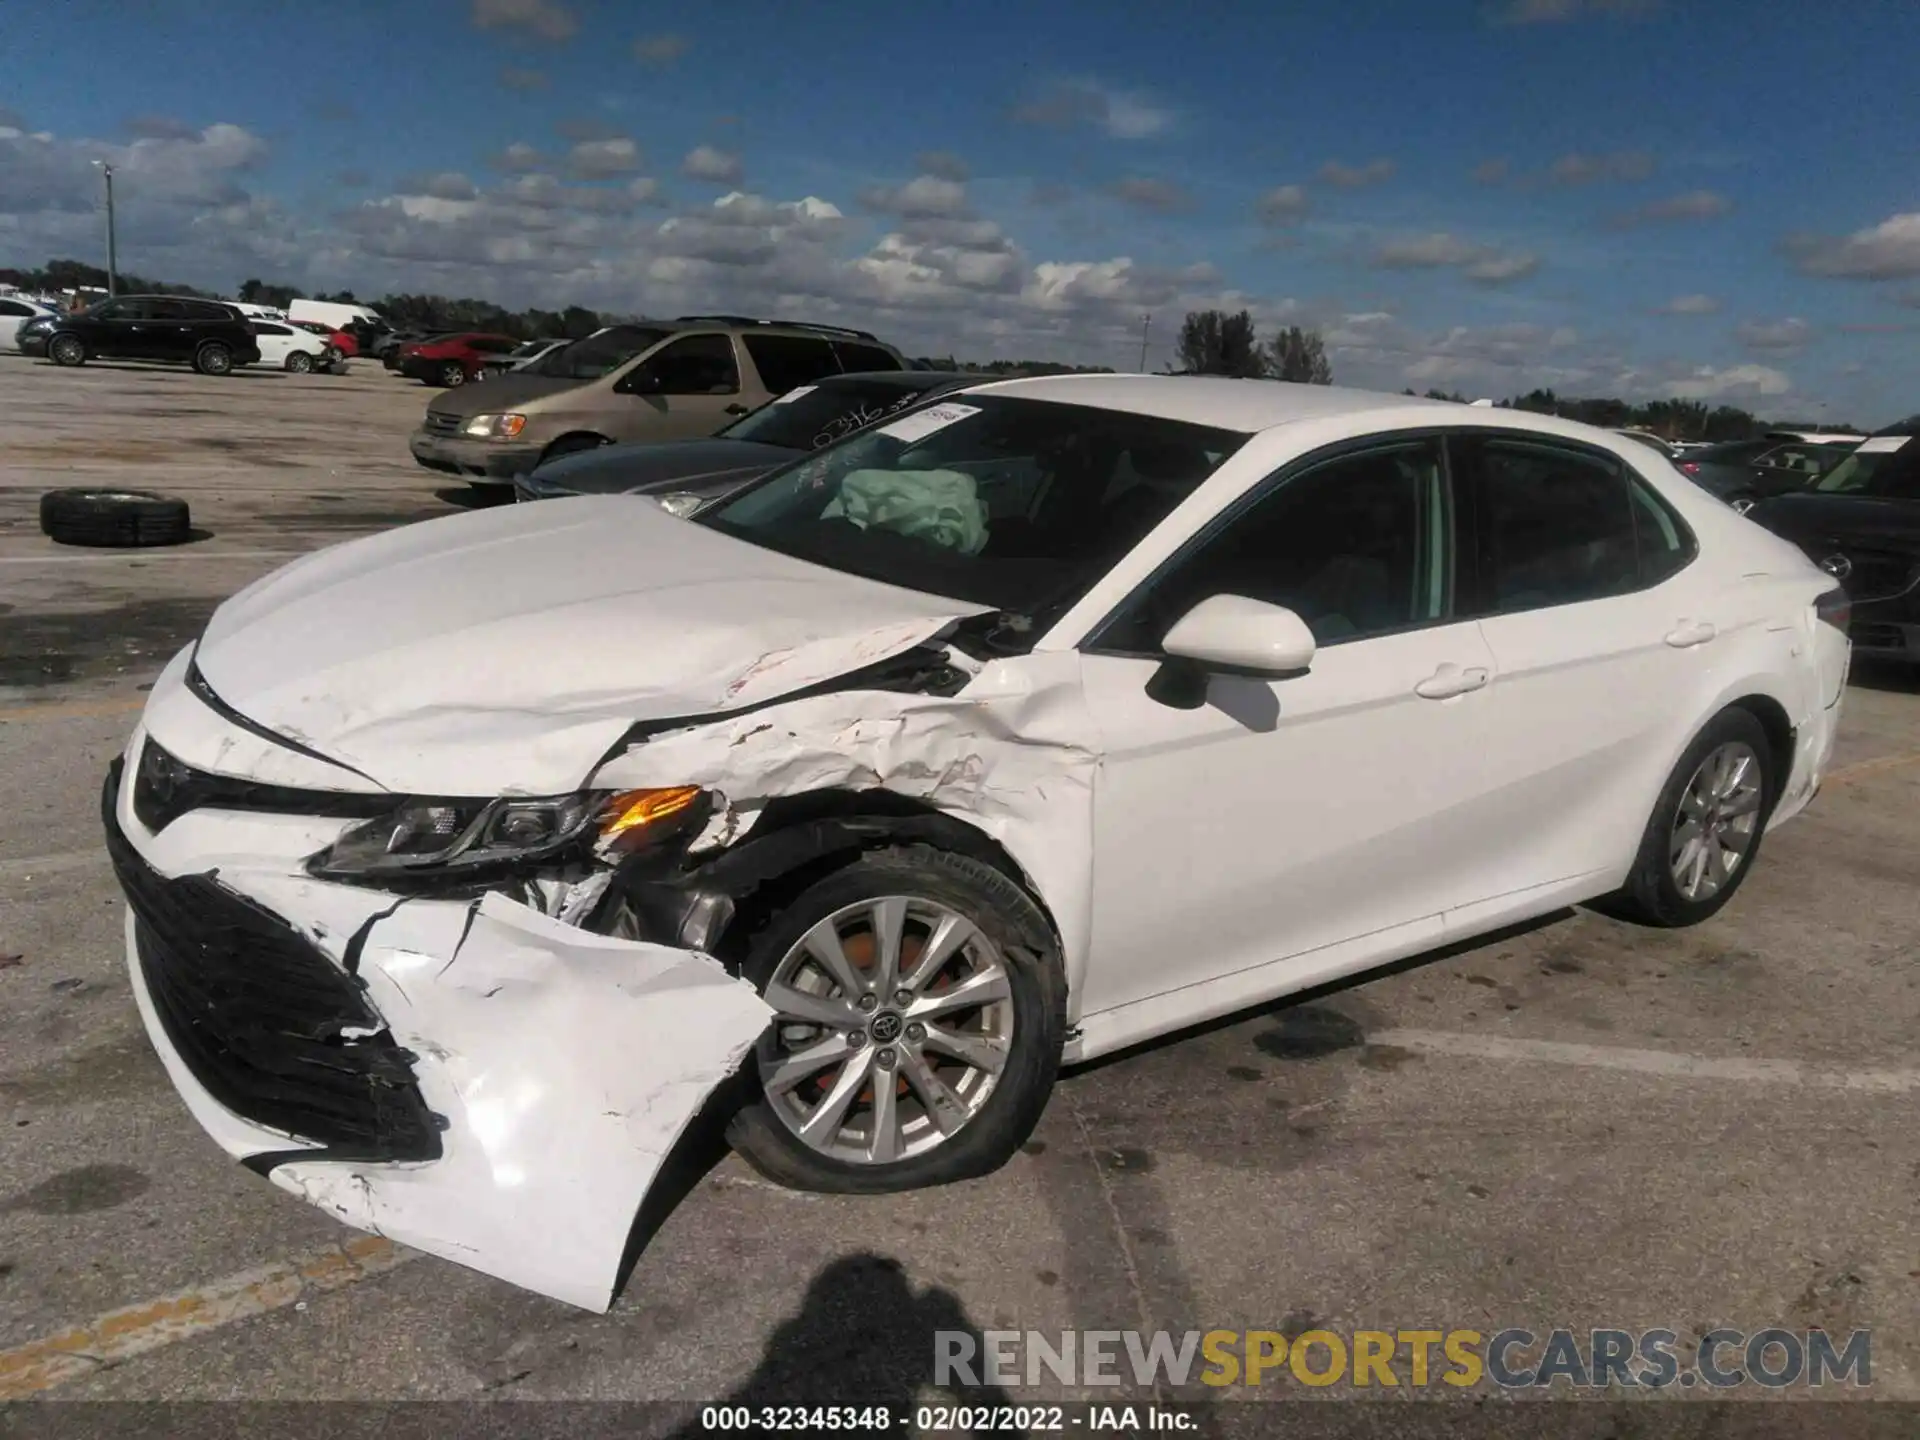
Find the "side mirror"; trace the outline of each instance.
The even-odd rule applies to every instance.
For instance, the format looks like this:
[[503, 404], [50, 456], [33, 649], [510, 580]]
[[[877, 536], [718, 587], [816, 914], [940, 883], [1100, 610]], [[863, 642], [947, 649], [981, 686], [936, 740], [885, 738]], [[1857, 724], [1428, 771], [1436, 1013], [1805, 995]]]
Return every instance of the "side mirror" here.
[[1318, 647], [1308, 626], [1294, 611], [1241, 596], [1219, 595], [1196, 604], [1167, 634], [1160, 647], [1168, 657], [1145, 687], [1149, 698], [1175, 709], [1196, 710], [1207, 702], [1211, 674], [1226, 674], [1270, 679], [1306, 671]]
[[1307, 624], [1291, 609], [1231, 594], [1214, 596], [1196, 605], [1170, 629], [1161, 645], [1167, 655], [1190, 660], [1209, 670], [1265, 676], [1293, 674], [1307, 669], [1316, 653], [1317, 644]]

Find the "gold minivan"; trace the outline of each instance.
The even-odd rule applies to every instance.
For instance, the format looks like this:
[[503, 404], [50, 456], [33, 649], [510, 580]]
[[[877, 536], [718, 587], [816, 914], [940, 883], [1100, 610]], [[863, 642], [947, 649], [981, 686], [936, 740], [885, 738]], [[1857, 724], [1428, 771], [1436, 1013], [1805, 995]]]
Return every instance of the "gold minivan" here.
[[442, 393], [432, 400], [409, 445], [417, 463], [486, 486], [508, 486], [546, 459], [614, 443], [674, 441], [708, 437], [743, 414], [831, 374], [909, 369], [899, 351], [863, 331], [797, 322], [759, 321], [735, 316], [695, 317], [614, 325], [548, 353], [521, 369]]

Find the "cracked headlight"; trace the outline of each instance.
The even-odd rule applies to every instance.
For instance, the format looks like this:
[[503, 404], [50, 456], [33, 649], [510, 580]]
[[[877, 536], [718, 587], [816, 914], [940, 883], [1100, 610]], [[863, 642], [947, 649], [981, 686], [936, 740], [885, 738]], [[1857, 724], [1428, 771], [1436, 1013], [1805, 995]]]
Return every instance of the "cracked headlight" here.
[[614, 855], [632, 852], [684, 831], [704, 809], [705, 792], [695, 786], [617, 792], [591, 791], [552, 797], [505, 797], [489, 800], [410, 798], [386, 815], [355, 825], [308, 862], [309, 873], [325, 879], [374, 879], [407, 875], [455, 877], [495, 867], [512, 867], [596, 850]]
[[470, 438], [491, 439], [516, 439], [523, 431], [527, 417], [522, 414], [481, 414], [470, 418], [463, 427], [462, 433]]

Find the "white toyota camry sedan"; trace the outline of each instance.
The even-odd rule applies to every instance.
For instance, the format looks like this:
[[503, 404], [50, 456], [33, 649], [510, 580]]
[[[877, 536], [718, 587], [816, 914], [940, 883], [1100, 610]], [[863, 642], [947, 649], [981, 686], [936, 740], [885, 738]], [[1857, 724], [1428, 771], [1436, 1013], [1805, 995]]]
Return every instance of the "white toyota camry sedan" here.
[[1750, 524], [1634, 439], [1528, 413], [1274, 382], [1076, 375], [988, 384], [848, 438], [687, 519], [640, 497], [585, 497], [422, 522], [309, 555], [233, 596], [160, 679], [103, 797], [109, 846], [128, 899], [128, 960], [145, 1026], [189, 1108], [230, 1154], [344, 1220], [587, 1308], [609, 1306], [636, 1212], [679, 1134], [703, 1111], [765, 1175], [812, 1190], [875, 1192], [942, 1183], [998, 1167], [1035, 1125], [1058, 1067], [1582, 901], [1661, 927], [1710, 918], [1752, 871], [1765, 833], [1809, 803], [1829, 762], [1849, 660], [1846, 596], [1792, 546]]

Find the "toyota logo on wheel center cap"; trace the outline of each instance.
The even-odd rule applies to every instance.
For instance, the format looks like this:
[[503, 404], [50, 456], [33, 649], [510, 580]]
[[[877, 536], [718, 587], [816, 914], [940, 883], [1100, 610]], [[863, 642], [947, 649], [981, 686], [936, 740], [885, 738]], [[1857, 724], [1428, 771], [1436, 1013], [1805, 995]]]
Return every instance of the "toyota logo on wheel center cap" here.
[[899, 1038], [904, 1028], [902, 1017], [898, 1013], [891, 1011], [883, 1011], [874, 1018], [870, 1025], [870, 1034], [875, 1041], [882, 1043], [889, 1043]]

